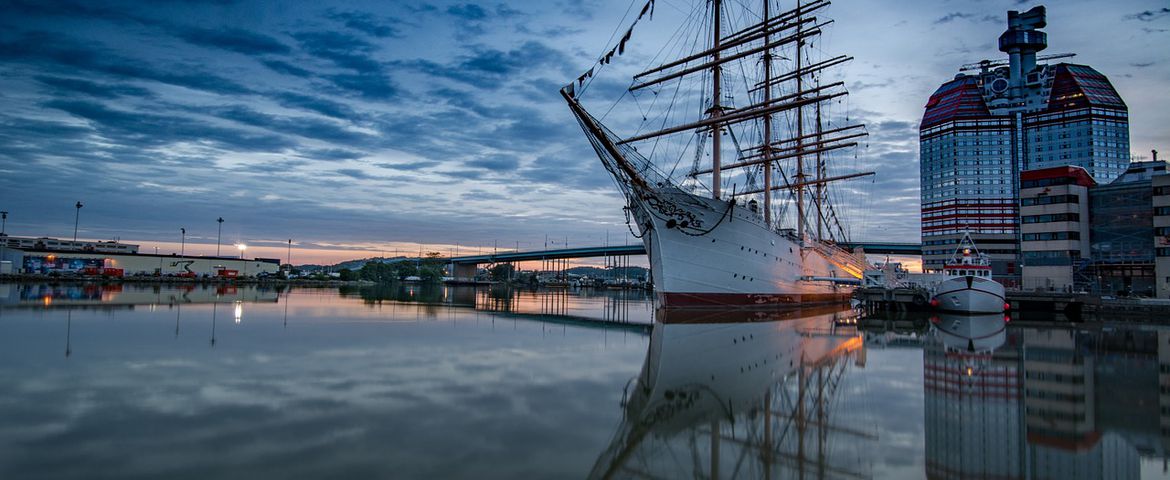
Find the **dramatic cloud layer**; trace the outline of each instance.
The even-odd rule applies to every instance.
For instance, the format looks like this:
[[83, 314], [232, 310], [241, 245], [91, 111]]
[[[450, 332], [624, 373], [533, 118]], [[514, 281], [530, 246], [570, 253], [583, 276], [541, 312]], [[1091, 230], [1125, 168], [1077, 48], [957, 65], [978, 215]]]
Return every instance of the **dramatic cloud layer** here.
[[[292, 237], [303, 260], [365, 256], [353, 250], [377, 251], [411, 244], [538, 247], [547, 234], [581, 246], [625, 235], [621, 199], [556, 92], [601, 53], [630, 4], [623, 2], [434, 3], [420, 4], [319, 2], [276, 6], [268, 2], [5, 2], [0, 27], [0, 209], [10, 211], [9, 234], [69, 236], [75, 200], [84, 200], [80, 237], [176, 243], [180, 226], [188, 229], [188, 251], [213, 252], [217, 217], [224, 216], [224, 242], [246, 241], [275, 256]], [[855, 116], [869, 122], [872, 135], [858, 162], [879, 171], [877, 179], [861, 195], [872, 208], [851, 231], [856, 238], [902, 240], [917, 237], [917, 122], [926, 97], [961, 64], [1001, 56], [994, 48], [1008, 9], [1028, 9], [1034, 2], [998, 1], [973, 6], [956, 2], [869, 2], [836, 3], [829, 13], [837, 22], [825, 47], [858, 58], [846, 71]], [[1167, 143], [1170, 106], [1163, 92], [1170, 73], [1164, 54], [1170, 16], [1158, 1], [1071, 2], [1048, 6], [1051, 52], [1072, 51], [1110, 77], [1131, 106], [1133, 150], [1140, 153]], [[674, 31], [664, 18], [685, 6], [661, 3], [658, 18], [640, 25], [640, 36], [608, 75], [638, 67], [658, 49], [649, 42]], [[595, 82], [592, 95], [620, 95], [629, 79], [614, 75]], [[1085, 31], [1111, 31], [1107, 42]]]

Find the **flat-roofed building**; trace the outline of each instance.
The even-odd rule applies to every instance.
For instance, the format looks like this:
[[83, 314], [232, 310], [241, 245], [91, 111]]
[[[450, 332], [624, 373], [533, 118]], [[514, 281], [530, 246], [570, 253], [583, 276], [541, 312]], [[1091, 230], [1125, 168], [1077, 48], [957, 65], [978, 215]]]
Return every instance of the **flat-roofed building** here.
[[230, 257], [165, 255], [153, 254], [115, 254], [98, 252], [21, 249], [7, 249], [3, 254], [4, 259], [12, 262], [15, 273], [69, 276], [74, 275], [99, 274], [107, 269], [114, 269], [124, 276], [142, 275], [204, 277], [218, 276], [223, 270], [232, 271], [232, 275], [246, 277], [277, 274], [280, 264], [280, 260], [261, 258], [247, 259]]
[[1083, 286], [1078, 278], [1090, 258], [1090, 234], [1089, 191], [1097, 183], [1082, 167], [1063, 166], [1027, 171], [1021, 174], [1020, 192], [1022, 287], [1027, 290], [1072, 291]]
[[1170, 298], [1170, 174], [1152, 177], [1152, 196], [1155, 258], [1156, 298]]
[[1167, 173], [1167, 163], [1159, 161], [1134, 162], [1125, 173], [1109, 184], [1096, 186], [1090, 192], [1091, 237], [1090, 244], [1092, 262], [1088, 274], [1093, 277], [1100, 293], [1114, 295], [1153, 297], [1155, 293], [1155, 255], [1153, 190], [1152, 180]]
[[7, 248], [48, 250], [59, 251], [77, 251], [111, 253], [134, 254], [138, 252], [140, 245], [123, 243], [116, 241], [102, 241], [70, 240], [47, 237], [21, 237], [5, 235], [0, 235], [0, 242]]

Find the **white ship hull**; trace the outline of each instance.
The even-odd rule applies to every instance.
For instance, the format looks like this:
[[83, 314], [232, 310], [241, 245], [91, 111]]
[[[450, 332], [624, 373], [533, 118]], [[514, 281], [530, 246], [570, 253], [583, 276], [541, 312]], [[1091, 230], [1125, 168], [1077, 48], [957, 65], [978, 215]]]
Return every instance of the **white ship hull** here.
[[1003, 285], [993, 280], [971, 276], [960, 276], [950, 278], [938, 284], [931, 304], [940, 310], [963, 313], [1001, 313], [1005, 311], [1005, 291]]
[[[860, 272], [844, 272], [856, 258], [837, 258], [837, 267], [818, 249], [801, 247], [795, 236], [771, 230], [759, 214], [724, 201], [694, 196], [670, 185], [650, 192], [642, 192], [632, 210], [649, 257], [655, 292], [662, 306], [673, 307], [770, 305], [840, 302], [847, 301], [854, 287], [833, 281], [859, 278]], [[848, 255], [844, 252], [829, 252], [829, 254]]]

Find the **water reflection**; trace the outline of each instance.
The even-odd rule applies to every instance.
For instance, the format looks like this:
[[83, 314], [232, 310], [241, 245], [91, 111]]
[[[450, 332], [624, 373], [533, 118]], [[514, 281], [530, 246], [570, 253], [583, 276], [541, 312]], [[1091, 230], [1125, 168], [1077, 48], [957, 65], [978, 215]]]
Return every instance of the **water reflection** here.
[[1019, 326], [1008, 323], [1000, 315], [972, 317], [944, 316], [935, 319], [933, 336], [924, 349], [925, 430], [928, 477], [1029, 478], [1140, 478], [1143, 457], [1165, 459], [1170, 438], [1170, 358], [1170, 331], [1129, 326], [1100, 326], [1089, 328], [1067, 328], [1063, 326]]
[[[444, 307], [442, 316], [417, 318], [427, 307], [413, 303], [379, 309], [323, 289], [296, 289], [279, 296], [280, 303], [224, 301], [157, 308], [92, 308], [87, 305], [12, 308], [0, 312], [0, 478], [451, 478], [576, 478], [589, 470], [620, 414], [597, 406], [617, 404], [624, 381], [636, 374], [648, 340], [643, 330], [615, 330], [582, 324], [547, 328], [548, 322], [516, 318], [505, 328], [493, 328], [497, 314], [460, 307]], [[226, 321], [218, 322], [220, 304]]]
[[57, 307], [132, 307], [136, 305], [172, 305], [221, 302], [276, 302], [283, 288], [254, 285], [239, 286], [204, 284], [89, 283], [0, 283], [0, 308]]
[[[857, 317], [850, 310], [759, 311], [655, 310], [636, 292], [519, 291], [502, 289], [433, 288], [313, 289], [226, 291], [126, 285], [115, 295], [98, 287], [46, 285], [0, 286], [0, 445], [0, 478], [59, 477], [205, 478], [209, 477], [334, 476], [359, 464], [364, 477], [607, 477], [1026, 478], [1133, 478], [1166, 475], [1163, 465], [1170, 443], [1170, 328], [1108, 323], [1026, 323], [999, 316], [921, 316]], [[239, 442], [250, 447], [226, 452], [221, 445]], [[110, 308], [94, 308], [102, 298], [112, 301]]]
[[383, 285], [340, 287], [339, 291], [343, 297], [358, 297], [367, 305], [375, 306], [408, 303], [428, 306], [426, 312], [432, 314], [439, 312], [439, 307], [467, 307], [483, 311], [525, 317], [547, 317], [552, 316], [580, 320], [599, 320], [609, 323], [626, 323], [649, 324], [653, 309], [650, 294], [643, 290], [550, 289], [546, 290], [517, 289], [503, 285], [493, 285], [489, 287], [405, 284], [387, 284]]
[[834, 406], [841, 382], [851, 366], [863, 366], [865, 361], [862, 339], [853, 327], [839, 328], [854, 317], [850, 310], [831, 309], [765, 312], [658, 311], [642, 373], [626, 387], [622, 404], [623, 418], [611, 442], [594, 465], [589, 477], [716, 478], [784, 478], [808, 475], [857, 478], [867, 477], [863, 463], [840, 447], [876, 441], [873, 432], [837, 422]]

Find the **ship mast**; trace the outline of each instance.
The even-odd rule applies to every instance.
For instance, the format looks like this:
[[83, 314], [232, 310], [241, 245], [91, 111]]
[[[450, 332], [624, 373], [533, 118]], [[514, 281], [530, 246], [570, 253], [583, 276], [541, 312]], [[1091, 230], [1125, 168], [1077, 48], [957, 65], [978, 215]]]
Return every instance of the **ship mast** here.
[[[771, 212], [772, 198], [771, 192], [772, 188], [772, 161], [771, 157], [772, 149], [772, 114], [768, 113], [763, 117], [763, 155], [765, 163], [763, 165], [764, 187], [764, 217], [766, 226], [771, 228], [772, 216]], [[771, 78], [771, 68], [772, 56], [770, 48], [766, 48], [763, 55], [764, 69], [764, 104], [771, 103], [771, 86], [769, 86]], [[763, 0], [763, 17], [765, 21], [770, 18], [770, 0]], [[764, 41], [765, 45], [771, 44], [771, 29], [767, 29]]]
[[711, 126], [712, 138], [712, 191], [714, 199], [719, 199], [721, 195], [721, 128], [718, 119], [721, 115], [721, 108], [720, 104], [721, 88], [720, 44], [721, 40], [721, 0], [712, 0], [713, 6], [713, 19], [712, 74], [713, 82], [712, 105], [709, 111], [711, 117], [714, 121]]
[[[823, 209], [825, 186], [824, 182], [816, 182], [814, 189], [814, 203], [816, 218], [816, 239], [821, 241], [824, 237], [823, 232], [823, 220], [824, 216]], [[815, 180], [822, 180], [826, 175], [826, 167], [822, 150], [818, 149], [815, 155], [816, 163], [816, 173]], [[822, 127], [821, 104], [817, 103], [815, 109], [815, 117], [816, 139], [818, 145], [822, 144]]]
[[[803, 152], [804, 148], [803, 141], [804, 136], [803, 113], [803, 104], [799, 103], [796, 109], [796, 125], [797, 135], [795, 148], [796, 154], [795, 194], [797, 202], [797, 216], [796, 220], [798, 237], [803, 246], [805, 232], [804, 191], [805, 177], [803, 165]], [[796, 22], [797, 38], [795, 45], [795, 70], [794, 70], [797, 94], [801, 94], [803, 87], [802, 52], [803, 38], [800, 38], [803, 26], [801, 8], [801, 1], [797, 0], [796, 6], [797, 16]], [[803, 95], [797, 98], [802, 99]]]

